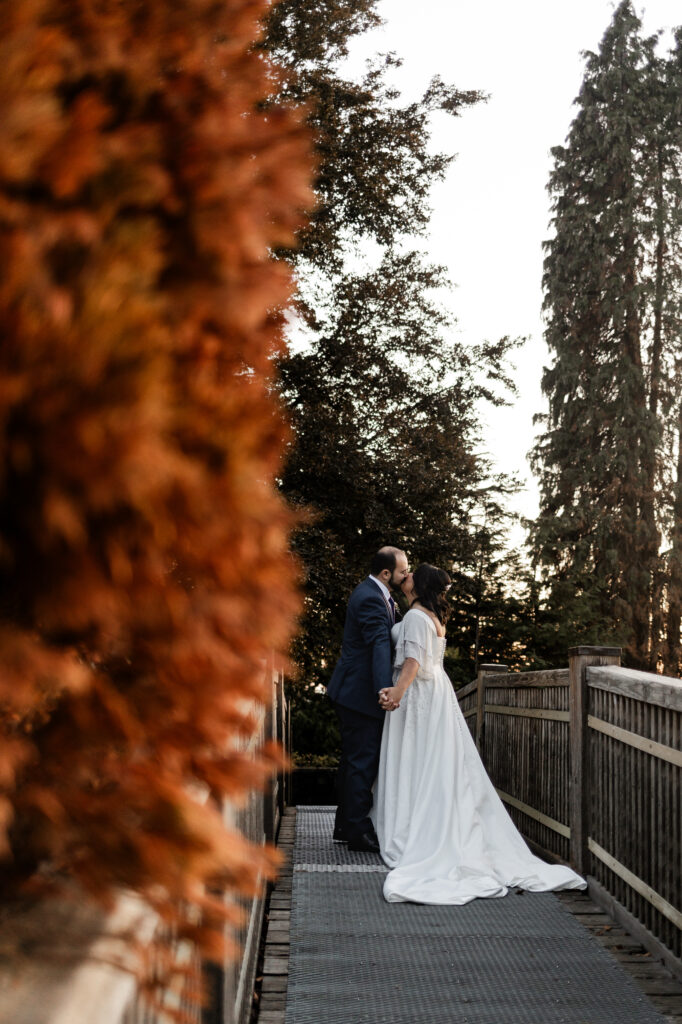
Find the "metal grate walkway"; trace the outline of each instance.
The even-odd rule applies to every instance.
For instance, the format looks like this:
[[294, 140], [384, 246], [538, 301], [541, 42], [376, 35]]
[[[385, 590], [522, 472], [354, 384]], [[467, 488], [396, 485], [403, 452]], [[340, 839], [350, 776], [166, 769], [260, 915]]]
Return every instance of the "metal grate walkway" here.
[[664, 1024], [664, 1020], [616, 961], [551, 894], [512, 893], [501, 899], [476, 900], [462, 907], [386, 903], [381, 893], [385, 868], [377, 856], [350, 853], [345, 846], [332, 843], [333, 809], [322, 807], [298, 807], [294, 855], [289, 970], [285, 1024], [560, 1024]]

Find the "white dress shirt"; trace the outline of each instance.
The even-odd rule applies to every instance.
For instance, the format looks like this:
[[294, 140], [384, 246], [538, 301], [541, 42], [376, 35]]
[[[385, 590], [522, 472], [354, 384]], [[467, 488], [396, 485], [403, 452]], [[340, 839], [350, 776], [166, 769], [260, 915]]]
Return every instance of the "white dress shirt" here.
[[388, 589], [382, 581], [370, 574], [369, 579], [373, 581], [379, 588], [381, 592], [390, 614], [390, 619], [393, 624], [395, 623], [396, 608], [395, 603]]
[[388, 601], [391, 596], [389, 591], [385, 584], [381, 580], [371, 575], [368, 578], [374, 582], [379, 588], [387, 601]]

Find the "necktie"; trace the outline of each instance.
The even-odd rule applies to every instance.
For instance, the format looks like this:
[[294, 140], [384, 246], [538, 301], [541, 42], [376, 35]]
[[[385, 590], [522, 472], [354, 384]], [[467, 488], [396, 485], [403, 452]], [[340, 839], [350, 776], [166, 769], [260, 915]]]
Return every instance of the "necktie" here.
[[390, 608], [392, 623], [395, 623], [395, 603], [392, 597], [391, 598], [390, 594], [388, 599]]

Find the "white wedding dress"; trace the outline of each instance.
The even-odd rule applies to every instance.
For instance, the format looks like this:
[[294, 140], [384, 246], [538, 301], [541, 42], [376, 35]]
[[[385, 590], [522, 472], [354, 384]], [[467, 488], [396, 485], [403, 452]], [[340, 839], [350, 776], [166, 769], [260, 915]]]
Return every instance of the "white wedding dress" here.
[[548, 864], [532, 854], [512, 821], [488, 777], [443, 666], [445, 638], [439, 638], [433, 620], [422, 610], [410, 609], [403, 620], [393, 627], [392, 637], [396, 647], [393, 681], [397, 681], [404, 660], [409, 656], [419, 661], [419, 671], [396, 711], [386, 713], [372, 815], [383, 859], [390, 870], [384, 884], [384, 898], [390, 902], [408, 901], [426, 904], [463, 904], [475, 898], [504, 896], [512, 886], [532, 891], [585, 888], [585, 881], [568, 867]]

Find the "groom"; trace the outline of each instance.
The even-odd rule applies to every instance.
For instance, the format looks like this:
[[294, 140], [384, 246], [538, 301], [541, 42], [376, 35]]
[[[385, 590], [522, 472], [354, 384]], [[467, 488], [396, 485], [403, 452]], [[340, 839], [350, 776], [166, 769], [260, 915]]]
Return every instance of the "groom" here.
[[396, 608], [389, 587], [398, 587], [408, 574], [408, 562], [405, 553], [397, 548], [385, 545], [373, 557], [369, 576], [355, 588], [348, 603], [341, 655], [328, 685], [328, 692], [338, 716], [341, 734], [341, 756], [337, 776], [338, 805], [334, 830], [334, 840], [348, 843], [351, 850], [379, 853], [379, 847], [369, 814], [372, 803], [371, 789], [377, 773], [384, 713], [377, 703], [380, 689], [391, 685], [392, 657], [390, 630], [396, 619]]

